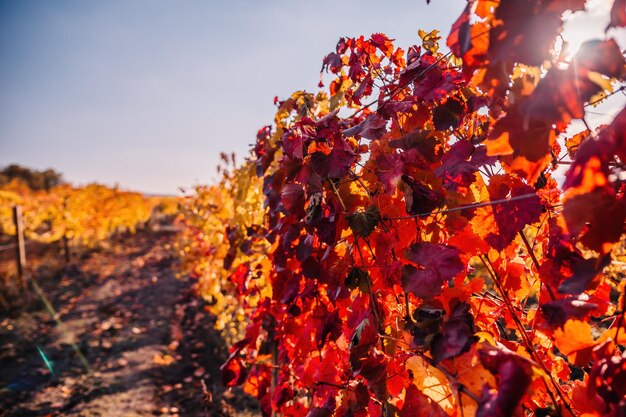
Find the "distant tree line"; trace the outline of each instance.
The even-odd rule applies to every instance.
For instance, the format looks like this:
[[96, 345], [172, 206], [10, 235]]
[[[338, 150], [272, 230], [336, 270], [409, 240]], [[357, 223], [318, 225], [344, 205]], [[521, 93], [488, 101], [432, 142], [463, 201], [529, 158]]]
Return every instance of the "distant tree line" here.
[[16, 164], [12, 164], [7, 166], [0, 171], [0, 187], [5, 185], [15, 179], [19, 179], [28, 185], [32, 190], [48, 190], [57, 185], [64, 183], [62, 176], [62, 174], [52, 169], [47, 169], [41, 171], [24, 167]]

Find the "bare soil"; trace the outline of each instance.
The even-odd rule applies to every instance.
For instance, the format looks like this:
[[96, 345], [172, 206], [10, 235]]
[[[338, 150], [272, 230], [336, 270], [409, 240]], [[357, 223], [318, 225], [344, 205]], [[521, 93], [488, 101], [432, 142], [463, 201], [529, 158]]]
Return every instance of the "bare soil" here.
[[175, 234], [147, 232], [120, 240], [107, 249], [95, 250], [68, 265], [63, 272], [37, 281], [56, 312], [55, 318], [39, 296], [33, 295], [34, 300], [26, 311], [13, 311], [0, 317], [0, 417], [35, 416], [250, 416], [259, 414], [256, 402], [239, 391], [226, 390], [222, 387], [219, 366], [228, 354], [223, 341], [213, 328], [214, 318], [206, 312], [189, 279], [175, 279], [176, 261], [167, 248], [173, 241]]

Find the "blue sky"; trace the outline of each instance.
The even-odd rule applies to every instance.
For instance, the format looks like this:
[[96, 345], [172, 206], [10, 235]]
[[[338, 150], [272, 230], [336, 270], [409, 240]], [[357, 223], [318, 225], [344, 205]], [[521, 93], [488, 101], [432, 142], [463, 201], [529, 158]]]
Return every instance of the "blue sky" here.
[[384, 32], [406, 45], [417, 41], [417, 28], [448, 28], [464, 5], [462, 0], [435, 2], [427, 7], [425, 1], [399, 1], [384, 5], [374, 1], [89, 1], [36, 2], [27, 0], [1, 2], [0, 20], [0, 164], [19, 163], [38, 168], [52, 167], [63, 172], [68, 180], [79, 183], [96, 180], [150, 192], [176, 192], [178, 187], [211, 180], [220, 151], [234, 151], [243, 156], [254, 139], [257, 129], [273, 120], [273, 96], [285, 97], [298, 88], [315, 89], [323, 56], [334, 48], [339, 36]]
[[465, 4], [464, 0], [433, 0], [428, 7], [425, 0], [397, 1], [258, 1], [177, 1], [97, 0], [42, 2], [27, 0], [0, 2], [0, 164], [17, 163], [40, 169], [50, 167], [61, 171], [73, 183], [97, 181], [147, 192], [176, 193], [178, 187], [212, 181], [220, 150], [244, 156], [259, 127], [272, 121], [274, 96], [284, 97], [298, 89], [315, 90], [323, 56], [333, 49], [339, 36], [384, 32], [405, 47], [418, 41], [417, 29], [440, 29], [446, 34]]

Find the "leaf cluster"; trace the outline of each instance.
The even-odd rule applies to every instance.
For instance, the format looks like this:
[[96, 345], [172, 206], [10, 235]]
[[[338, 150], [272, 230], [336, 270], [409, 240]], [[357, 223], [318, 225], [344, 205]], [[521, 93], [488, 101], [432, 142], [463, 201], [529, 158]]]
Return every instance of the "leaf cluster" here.
[[[208, 262], [229, 259], [216, 282], [229, 281], [233, 286], [220, 288], [239, 302], [247, 318], [245, 330], [222, 368], [225, 386], [242, 384], [246, 392], [259, 398], [264, 415], [316, 416], [415, 415], [444, 416], [582, 415], [616, 417], [626, 412], [626, 370], [623, 268], [617, 271], [626, 216], [625, 178], [626, 110], [622, 110], [610, 125], [568, 137], [572, 120], [585, 118], [589, 104], [624, 87], [625, 58], [613, 39], [587, 42], [569, 62], [552, 51], [565, 12], [584, 9], [584, 1], [475, 1], [468, 2], [446, 39], [451, 53], [440, 52], [438, 32], [420, 31], [421, 43], [403, 50], [384, 34], [342, 39], [323, 62], [324, 75], [317, 94], [300, 91], [278, 101], [274, 124], [259, 130], [252, 160], [233, 175], [258, 175], [254, 196], [262, 196], [263, 205], [252, 218], [220, 217], [213, 230], [222, 237], [217, 248], [234, 256], [207, 254]], [[615, 1], [610, 25], [625, 26], [624, 1]], [[224, 200], [235, 207], [247, 201], [248, 194], [229, 194]], [[571, 167], [560, 182], [557, 170], [563, 160]], [[242, 178], [227, 178], [220, 188], [237, 187]], [[250, 261], [250, 247], [262, 247]], [[254, 238], [246, 238], [241, 229], [251, 230]]]

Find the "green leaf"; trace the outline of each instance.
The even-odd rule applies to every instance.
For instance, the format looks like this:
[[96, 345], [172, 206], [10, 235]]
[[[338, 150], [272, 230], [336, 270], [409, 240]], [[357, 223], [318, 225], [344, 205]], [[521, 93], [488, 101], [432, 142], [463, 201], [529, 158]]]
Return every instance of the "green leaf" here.
[[345, 216], [353, 232], [359, 237], [365, 237], [369, 236], [378, 224], [381, 218], [379, 210], [376, 206], [370, 206], [364, 211], [356, 211]]
[[368, 273], [362, 269], [355, 266], [349, 273], [344, 283], [347, 288], [351, 290], [357, 288], [358, 288], [362, 291], [367, 291], [371, 283], [371, 279]]

